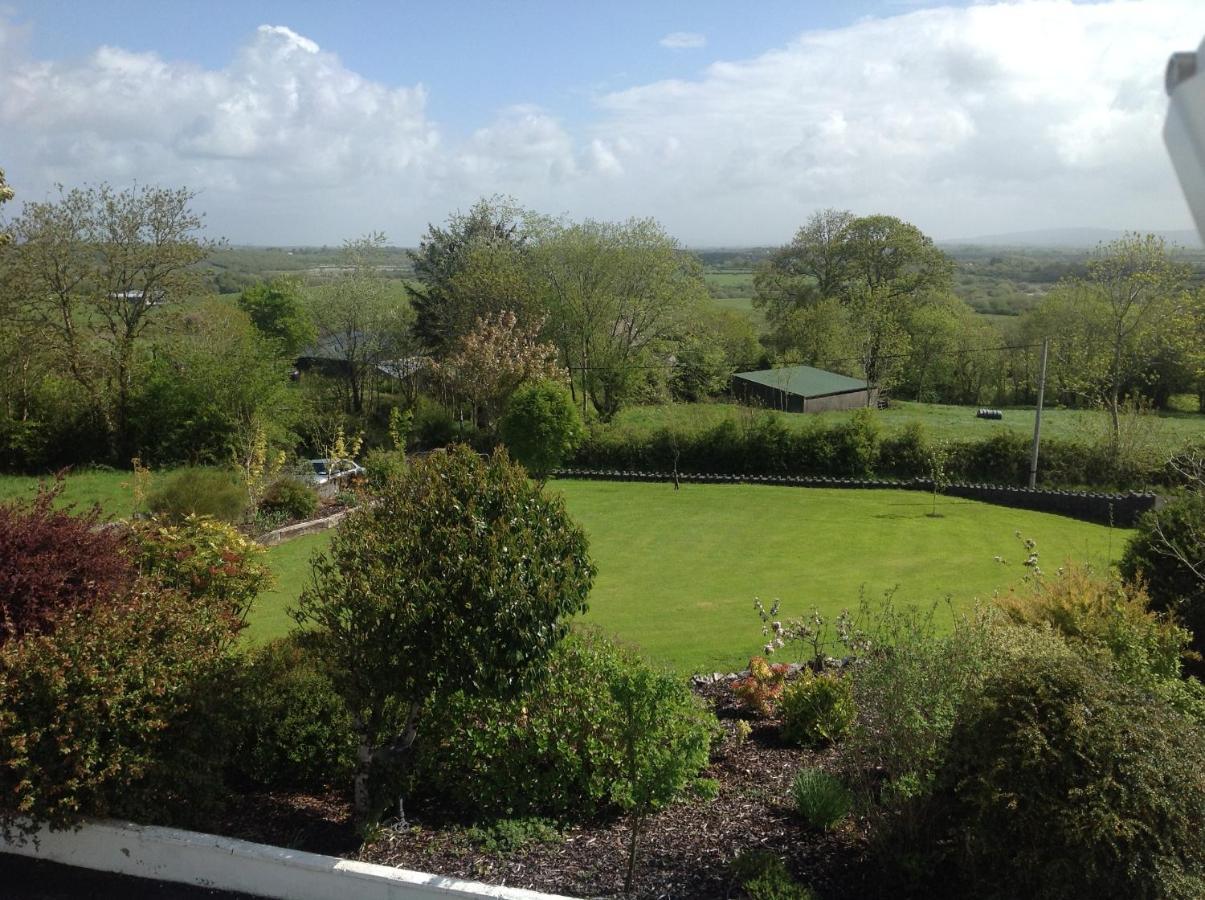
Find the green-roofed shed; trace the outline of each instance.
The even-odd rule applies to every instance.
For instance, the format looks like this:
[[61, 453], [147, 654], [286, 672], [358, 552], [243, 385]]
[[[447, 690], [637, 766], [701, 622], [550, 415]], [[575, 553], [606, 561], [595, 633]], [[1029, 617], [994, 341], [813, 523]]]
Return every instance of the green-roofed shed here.
[[743, 402], [789, 412], [814, 412], [857, 408], [871, 405], [878, 391], [871, 391], [865, 381], [807, 366], [794, 366], [733, 374], [732, 385], [735, 396]]

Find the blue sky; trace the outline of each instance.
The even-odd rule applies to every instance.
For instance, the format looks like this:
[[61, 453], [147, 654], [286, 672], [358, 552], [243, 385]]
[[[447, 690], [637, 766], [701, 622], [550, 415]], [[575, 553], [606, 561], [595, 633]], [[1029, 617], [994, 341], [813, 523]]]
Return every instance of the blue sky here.
[[20, 196], [42, 198], [57, 183], [155, 181], [193, 187], [212, 229], [240, 243], [330, 243], [377, 228], [399, 243], [413, 243], [424, 226], [482, 195], [505, 193], [546, 213], [607, 218], [654, 215], [688, 244], [781, 243], [817, 207], [898, 214], [941, 238], [1085, 224], [1119, 228], [1184, 228], [1190, 223], [1158, 136], [1165, 105], [1159, 82], [1168, 53], [1196, 47], [1205, 31], [1205, 4], [1197, 0], [1030, 0], [962, 5], [897, 2], [618, 3], [536, 2], [143, 2], [139, 0], [0, 0], [0, 162]]

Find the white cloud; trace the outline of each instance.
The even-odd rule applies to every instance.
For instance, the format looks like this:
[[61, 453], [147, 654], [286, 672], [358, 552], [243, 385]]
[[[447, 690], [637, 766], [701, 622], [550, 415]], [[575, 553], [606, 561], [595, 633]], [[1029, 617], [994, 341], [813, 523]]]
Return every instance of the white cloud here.
[[672, 32], [661, 38], [659, 42], [660, 46], [671, 49], [694, 49], [706, 47], [706, 36], [700, 33], [692, 32]]
[[665, 80], [600, 95], [573, 130], [547, 109], [525, 104], [503, 109], [464, 140], [451, 141], [428, 112], [424, 85], [392, 87], [361, 77], [344, 61], [284, 26], [262, 26], [223, 68], [210, 69], [107, 46], [75, 62], [31, 60], [20, 32], [0, 18], [0, 160], [21, 197], [39, 198], [55, 181], [186, 184], [198, 191], [212, 231], [247, 242], [333, 242], [374, 228], [401, 242], [414, 242], [424, 226], [482, 194], [509, 193], [543, 211], [593, 217], [655, 216], [692, 244], [780, 242], [818, 206], [898, 214], [940, 237], [1076, 224], [1142, 228], [1187, 227], [1190, 221], [1161, 144], [1163, 67], [1169, 52], [1191, 48], [1205, 31], [1205, 7], [1197, 0], [1116, 0], [1094, 4], [1036, 1], [925, 10], [802, 35], [753, 59], [714, 63], [694, 79]]

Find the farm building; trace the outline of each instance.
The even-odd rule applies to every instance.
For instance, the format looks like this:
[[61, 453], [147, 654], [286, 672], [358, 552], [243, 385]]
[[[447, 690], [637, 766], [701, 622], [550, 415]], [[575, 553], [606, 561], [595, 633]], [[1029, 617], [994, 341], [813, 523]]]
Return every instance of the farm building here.
[[865, 381], [807, 366], [794, 366], [738, 373], [732, 376], [732, 391], [740, 401], [786, 412], [815, 412], [852, 409], [866, 406], [877, 400], [877, 390], [871, 391]]

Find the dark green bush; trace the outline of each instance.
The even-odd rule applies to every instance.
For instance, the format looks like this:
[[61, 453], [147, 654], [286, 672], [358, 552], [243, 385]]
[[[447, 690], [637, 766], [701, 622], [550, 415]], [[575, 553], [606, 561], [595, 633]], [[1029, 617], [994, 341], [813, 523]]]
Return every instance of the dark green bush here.
[[550, 381], [521, 386], [510, 399], [505, 413], [499, 422], [499, 434], [514, 458], [523, 464], [534, 477], [542, 478], [563, 463], [580, 441], [582, 432], [581, 418], [566, 388]]
[[959, 712], [935, 787], [935, 802], [942, 810], [951, 863], [967, 896], [1054, 898], [1058, 897], [1199, 898], [1205, 893], [1205, 734], [1195, 723], [1081, 659], [1040, 656], [1018, 659], [1016, 665], [995, 671], [978, 694], [968, 699]]
[[[1205, 564], [1205, 496], [1193, 493], [1169, 503], [1161, 509], [1149, 512], [1141, 520], [1122, 557], [1119, 570], [1129, 581], [1144, 581], [1153, 608], [1173, 613], [1193, 634], [1192, 649], [1205, 655]], [[1205, 672], [1198, 660], [1194, 670]]]
[[130, 818], [143, 823], [201, 824], [223, 798], [222, 774], [233, 735], [237, 700], [237, 659], [233, 650], [236, 623], [221, 604], [148, 587], [62, 616], [52, 634], [28, 636], [0, 647], [0, 820], [11, 813], [62, 828], [86, 816]]
[[354, 769], [357, 743], [351, 714], [333, 686], [323, 661], [306, 644], [304, 638], [291, 637], [272, 642], [253, 653], [246, 673], [241, 731], [234, 759], [235, 768], [252, 782], [272, 788], [319, 789], [348, 782]]
[[793, 878], [780, 858], [767, 851], [742, 851], [731, 862], [731, 872], [733, 879], [751, 900], [813, 900], [815, 894]]
[[310, 485], [289, 477], [278, 477], [267, 486], [260, 500], [260, 507], [267, 512], [283, 514], [288, 519], [302, 520], [312, 518], [318, 509], [319, 498], [316, 490]]
[[541, 818], [522, 818], [520, 819], [500, 819], [484, 825], [470, 827], [466, 832], [466, 836], [484, 851], [504, 855], [520, 851], [534, 844], [558, 843], [562, 836], [553, 823]]
[[[620, 739], [623, 723], [610, 688], [629, 671], [648, 665], [597, 636], [574, 634], [552, 653], [543, 682], [512, 700], [470, 699], [461, 693], [424, 711], [423, 736], [416, 747], [411, 791], [440, 809], [472, 817], [514, 817], [587, 818], [616, 808], [622, 761]], [[668, 714], [680, 717], [685, 727], [709, 730], [708, 719], [700, 714], [685, 682], [681, 683], [679, 702]]]
[[423, 398], [419, 403], [414, 414], [411, 433], [417, 447], [423, 449], [430, 449], [447, 446], [457, 440], [457, 424], [451, 413], [440, 404]]
[[910, 422], [900, 431], [883, 438], [880, 444], [877, 468], [880, 473], [899, 478], [911, 478], [921, 476], [927, 471], [929, 464], [929, 446], [930, 440], [923, 422]]
[[792, 797], [797, 811], [810, 826], [822, 830], [830, 830], [849, 814], [852, 804], [852, 797], [849, 791], [839, 779], [821, 769], [809, 768], [799, 772], [792, 784]]
[[407, 462], [405, 453], [397, 450], [374, 449], [365, 456], [364, 464], [367, 474], [367, 480], [370, 491], [377, 493], [384, 489], [387, 484], [403, 475]]
[[780, 698], [778, 708], [783, 721], [781, 729], [783, 738], [789, 742], [803, 746], [822, 746], [838, 741], [848, 733], [856, 716], [850, 680], [831, 673], [814, 674], [806, 668], [801, 677], [786, 686]]
[[229, 523], [236, 523], [242, 519], [248, 500], [246, 489], [237, 473], [213, 468], [191, 467], [178, 470], [163, 478], [152, 489], [148, 498], [148, 508], [157, 516], [177, 522], [191, 515], [208, 516]]

